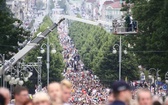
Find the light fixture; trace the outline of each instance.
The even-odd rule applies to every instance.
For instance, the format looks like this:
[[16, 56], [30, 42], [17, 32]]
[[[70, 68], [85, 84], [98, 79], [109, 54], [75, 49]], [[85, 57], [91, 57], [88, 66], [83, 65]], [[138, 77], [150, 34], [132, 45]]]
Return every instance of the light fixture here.
[[26, 83], [28, 81], [28, 77], [25, 77], [24, 80]]
[[124, 50], [124, 54], [127, 54], [128, 53], [127, 50]]
[[116, 54], [117, 52], [117, 50], [115, 49], [113, 49], [113, 54]]
[[16, 77], [15, 82], [17, 82], [21, 79], [19, 78], [17, 78]]
[[18, 83], [19, 85], [23, 85], [24, 83], [21, 79]]
[[144, 73], [142, 71], [140, 75], [143, 76], [144, 76]]
[[11, 75], [7, 75], [6, 78], [8, 82], [11, 78]]
[[9, 82], [10, 85], [13, 85], [13, 81], [11, 79]]
[[158, 77], [157, 80], [160, 81], [161, 81], [161, 77]]
[[152, 79], [152, 75], [149, 75], [148, 78], [151, 79]]
[[142, 69], [142, 66], [140, 65], [137, 67], [140, 69]]
[[34, 74], [32, 72], [28, 72], [28, 77], [30, 77]]
[[16, 77], [11, 77], [11, 81], [12, 79], [14, 82], [15, 78]]
[[44, 54], [45, 52], [44, 48], [43, 50], [42, 48], [40, 51], [41, 54]]
[[13, 82], [12, 80], [13, 84], [17, 84], [18, 82], [16, 80], [16, 78]]
[[168, 84], [168, 80], [165, 80], [166, 84]]
[[6, 82], [10, 81], [11, 77], [12, 76], [8, 75], [7, 76], [6, 75], [4, 79]]
[[56, 49], [55, 48], [51, 50], [51, 53], [54, 54], [56, 53]]

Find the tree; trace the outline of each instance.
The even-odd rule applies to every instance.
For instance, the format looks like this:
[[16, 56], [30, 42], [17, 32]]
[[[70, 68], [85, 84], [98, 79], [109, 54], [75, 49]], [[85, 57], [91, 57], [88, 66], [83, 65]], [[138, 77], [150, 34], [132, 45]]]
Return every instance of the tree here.
[[[72, 38], [75, 44], [75, 45], [79, 51], [79, 53], [86, 67], [87, 68], [92, 69], [95, 74], [96, 74], [105, 85], [109, 85], [112, 81], [118, 80], [118, 54], [112, 54], [113, 45], [116, 43], [118, 43], [119, 38], [108, 33], [103, 29], [101, 27], [89, 25], [83, 23], [77, 22], [73, 22], [70, 26], [69, 30], [69, 34], [71, 38]], [[136, 57], [131, 53], [126, 54], [128, 55], [123, 55], [122, 64], [122, 79], [125, 79], [126, 75], [127, 76], [129, 80], [137, 79], [138, 77], [138, 64], [136, 60]], [[126, 48], [126, 46], [129, 43], [125, 41], [125, 38], [123, 38], [123, 48]]]
[[134, 45], [133, 51], [134, 51], [138, 59], [139, 63], [140, 64], [146, 68], [158, 68], [162, 70], [161, 72], [164, 73], [167, 71], [168, 65], [165, 63], [168, 62], [168, 52], [167, 54], [168, 48], [168, 34], [167, 36], [168, 30], [167, 31], [168, 25], [168, 10], [167, 12], [168, 6], [168, 1], [166, 0], [162, 0], [158, 1], [154, 0], [135, 0], [134, 2], [134, 6], [132, 10], [133, 12], [133, 18], [138, 21], [139, 30], [139, 34], [135, 36], [130, 37], [129, 36], [127, 40], [133, 45]]
[[[55, 81], [59, 81], [63, 78], [62, 77], [61, 73], [63, 72], [64, 66], [62, 54], [62, 48], [59, 43], [57, 31], [54, 30], [52, 33], [51, 32], [49, 36], [50, 42], [54, 45], [51, 47], [55, 47], [57, 51], [56, 54], [50, 54], [50, 80], [49, 80], [50, 82]], [[46, 50], [44, 54], [41, 54], [40, 51], [40, 46], [37, 47], [37, 48], [31, 51], [26, 55], [25, 60], [27, 63], [30, 62], [36, 62], [37, 60], [37, 56], [41, 56], [43, 57], [42, 60], [42, 85], [45, 86], [47, 85], [47, 78], [46, 61]], [[46, 16], [43, 21], [43, 22], [38, 30], [36, 34], [40, 32], [43, 32], [47, 27], [52, 25], [53, 23], [49, 17], [47, 16]], [[30, 79], [33, 79], [33, 81], [29, 81], [29, 82], [33, 82], [34, 83], [33, 85], [35, 84], [37, 80], [37, 76], [36, 75], [32, 75], [34, 76]], [[44, 40], [40, 45], [43, 43], [46, 43], [46, 40]], [[26, 86], [31, 86], [29, 87], [34, 88], [34, 86], [28, 85]]]
[[[9, 58], [11, 57], [10, 53], [16, 53], [18, 50], [18, 42], [22, 42], [31, 35], [30, 34], [30, 33], [26, 31], [21, 26], [22, 22], [19, 20], [13, 17], [15, 16], [11, 13], [11, 12], [6, 6], [6, 0], [0, 0], [0, 21], [1, 19], [0, 24], [0, 40], [1, 38], [0, 43], [0, 49], [4, 49], [2, 50], [0, 50], [0, 53], [5, 54], [6, 54], [6, 57]], [[16, 23], [18, 24], [13, 24]]]

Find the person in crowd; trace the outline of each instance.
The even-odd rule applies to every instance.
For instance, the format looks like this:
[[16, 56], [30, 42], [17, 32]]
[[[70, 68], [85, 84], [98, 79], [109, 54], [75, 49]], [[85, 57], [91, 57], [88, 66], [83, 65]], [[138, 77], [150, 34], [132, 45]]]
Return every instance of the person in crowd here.
[[117, 81], [113, 83], [112, 88], [113, 94], [115, 99], [116, 100], [109, 105], [125, 105], [129, 104], [132, 97], [131, 92], [130, 86], [125, 82], [123, 81]]
[[154, 105], [163, 105], [158, 101], [154, 101], [153, 104]]
[[5, 105], [8, 105], [10, 102], [11, 96], [9, 90], [6, 88], [1, 87], [0, 90], [0, 94], [2, 94], [5, 98]]
[[53, 105], [54, 103], [54, 105], [57, 104], [62, 104], [62, 100], [61, 97], [62, 99], [62, 94], [61, 85], [59, 83], [55, 82], [51, 83], [50, 83], [47, 88], [48, 93], [51, 99]]
[[137, 96], [137, 100], [139, 105], [152, 105], [152, 97], [151, 92], [147, 89], [140, 89], [139, 91], [138, 89]]
[[164, 103], [164, 105], [168, 105], [168, 97], [166, 97]]
[[114, 100], [114, 98], [112, 90], [110, 90], [108, 98], [108, 103], [112, 103]]
[[68, 102], [71, 97], [72, 85], [73, 84], [69, 81], [65, 79], [61, 81], [61, 87], [63, 92], [62, 99], [62, 100], [64, 104], [62, 105], [69, 105]]
[[156, 102], [156, 101], [161, 103], [162, 105], [163, 102], [162, 97], [161, 97], [157, 95], [155, 95], [154, 97], [153, 95], [152, 102]]
[[[47, 93], [43, 92], [38, 92], [34, 95], [33, 100], [33, 105], [51, 105], [51, 101], [49, 95]], [[52, 104], [55, 105], [59, 105], [57, 104]]]
[[32, 100], [30, 99], [26, 101], [25, 102], [23, 105], [34, 105]]
[[14, 91], [15, 105], [22, 105], [30, 98], [28, 97], [29, 95], [28, 89], [22, 86], [16, 86], [14, 90]]
[[129, 105], [138, 105], [138, 104], [137, 100], [132, 100], [134, 99], [131, 100]]
[[5, 99], [4, 95], [0, 94], [0, 105], [6, 105], [6, 97]]

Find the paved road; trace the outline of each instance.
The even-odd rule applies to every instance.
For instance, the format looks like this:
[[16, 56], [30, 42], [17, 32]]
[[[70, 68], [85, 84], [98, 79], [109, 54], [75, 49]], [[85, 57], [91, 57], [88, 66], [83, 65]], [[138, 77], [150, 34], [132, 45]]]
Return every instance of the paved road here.
[[36, 16], [35, 21], [33, 27], [34, 30], [37, 30], [42, 22], [43, 22], [44, 16], [45, 18], [46, 12], [45, 11], [41, 11], [43, 12], [43, 15]]

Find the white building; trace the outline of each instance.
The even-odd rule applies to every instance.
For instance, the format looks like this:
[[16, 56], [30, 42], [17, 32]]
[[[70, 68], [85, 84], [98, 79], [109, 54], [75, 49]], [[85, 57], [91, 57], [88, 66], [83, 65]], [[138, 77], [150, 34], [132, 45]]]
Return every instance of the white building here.
[[29, 4], [30, 0], [6, 0], [7, 7], [9, 8], [14, 15], [14, 17], [15, 17], [23, 21], [25, 19], [25, 15], [26, 17], [29, 13], [28, 12]]
[[101, 7], [102, 7], [101, 10], [101, 19], [107, 21], [112, 21], [114, 19], [121, 19], [121, 18], [123, 14], [123, 13], [124, 12], [120, 11], [122, 7], [121, 1], [119, 0], [106, 0]]

